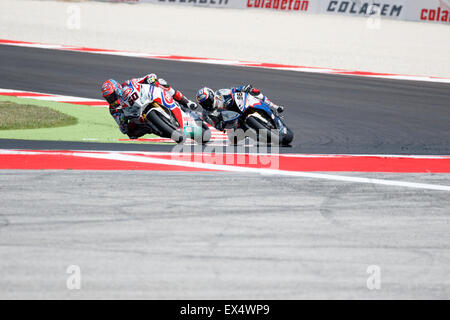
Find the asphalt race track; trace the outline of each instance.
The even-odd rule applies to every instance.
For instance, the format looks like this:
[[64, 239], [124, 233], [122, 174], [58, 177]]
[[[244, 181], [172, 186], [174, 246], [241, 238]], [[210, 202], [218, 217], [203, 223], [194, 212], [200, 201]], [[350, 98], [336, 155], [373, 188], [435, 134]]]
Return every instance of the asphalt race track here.
[[[335, 299], [450, 298], [450, 192], [350, 182], [246, 173], [204, 172], [35, 170], [0, 170], [0, 298], [69, 298], [234, 299], [293, 299], [304, 298]], [[121, 80], [153, 72], [165, 78], [191, 98], [199, 87], [206, 85], [216, 88], [252, 82], [274, 101], [286, 107], [286, 121], [295, 133], [294, 145], [281, 152], [316, 153], [450, 155], [450, 85], [423, 82], [386, 80], [198, 64], [5, 46], [0, 46], [0, 88], [26, 90], [99, 99], [101, 82], [110, 76]], [[64, 149], [168, 151], [172, 147], [152, 145], [79, 143], [0, 140], [1, 149]], [[342, 175], [412, 182], [450, 185], [450, 174], [348, 173]], [[81, 290], [69, 290], [67, 268], [73, 265], [81, 267]], [[379, 287], [367, 286], [374, 266], [379, 270]]]
[[[16, 89], [101, 99], [100, 88], [103, 81], [111, 77], [122, 80], [144, 75], [153, 72], [164, 78], [193, 100], [196, 91], [203, 86], [222, 88], [249, 83], [262, 90], [271, 100], [286, 107], [286, 122], [294, 132], [295, 136], [292, 148], [285, 148], [285, 152], [307, 153], [370, 154], [450, 154], [449, 124], [450, 120], [450, 85], [410, 81], [398, 81], [280, 71], [179, 62], [71, 52], [0, 45], [0, 88]], [[146, 147], [153, 150], [165, 147]]]

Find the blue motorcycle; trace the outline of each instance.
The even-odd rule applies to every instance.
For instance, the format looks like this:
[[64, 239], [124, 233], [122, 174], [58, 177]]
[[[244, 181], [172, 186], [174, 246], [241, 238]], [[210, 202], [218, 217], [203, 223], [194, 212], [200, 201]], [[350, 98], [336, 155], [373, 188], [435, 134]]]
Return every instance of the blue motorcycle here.
[[[215, 122], [220, 121], [224, 122], [224, 129], [233, 129], [235, 130], [228, 130], [230, 140], [235, 143], [248, 136], [256, 140], [260, 143], [275, 144], [286, 146], [290, 145], [294, 137], [293, 133], [286, 125], [281, 117], [277, 113], [272, 110], [268, 104], [255, 97], [250, 94], [232, 89], [231, 95], [223, 96], [220, 89], [216, 94], [216, 99], [227, 107], [225, 108], [219, 108], [218, 115]], [[232, 99], [232, 101], [219, 101], [227, 99]], [[245, 136], [242, 136], [242, 132], [245, 132]], [[243, 129], [240, 132], [236, 129]]]

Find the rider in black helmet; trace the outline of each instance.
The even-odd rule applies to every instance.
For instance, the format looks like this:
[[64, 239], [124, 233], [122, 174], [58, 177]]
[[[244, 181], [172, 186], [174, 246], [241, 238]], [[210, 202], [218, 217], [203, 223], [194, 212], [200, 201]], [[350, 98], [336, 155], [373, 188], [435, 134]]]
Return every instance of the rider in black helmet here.
[[221, 89], [215, 92], [211, 89], [207, 87], [202, 88], [197, 92], [196, 97], [198, 103], [204, 110], [204, 115], [205, 121], [207, 121], [217, 129], [222, 132], [224, 128], [224, 123], [220, 120], [219, 113], [220, 115], [219, 109], [231, 110], [236, 106], [232, 96], [232, 90], [240, 92], [248, 93], [269, 105], [273, 112], [277, 113], [281, 113], [285, 110], [283, 106], [279, 106], [270, 101], [267, 97], [262, 94], [261, 91], [255, 88], [251, 85], [244, 85], [246, 86], [241, 86], [230, 89]]

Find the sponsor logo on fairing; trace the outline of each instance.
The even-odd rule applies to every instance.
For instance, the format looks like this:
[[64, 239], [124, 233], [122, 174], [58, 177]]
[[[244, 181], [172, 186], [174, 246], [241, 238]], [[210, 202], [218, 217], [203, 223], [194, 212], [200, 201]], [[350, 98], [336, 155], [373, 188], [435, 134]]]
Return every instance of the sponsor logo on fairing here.
[[169, 91], [163, 90], [163, 96], [165, 101], [165, 105], [169, 105], [169, 106], [173, 104], [174, 101], [172, 97], [168, 92]]
[[247, 8], [263, 8], [280, 10], [293, 11], [308, 11], [309, 7], [309, 1], [305, 0], [247, 0]]
[[332, 0], [328, 2], [326, 9], [327, 12], [354, 15], [361, 15], [365, 16], [377, 14], [382, 16], [395, 17], [400, 17], [403, 9], [403, 5], [398, 4], [368, 1], [355, 0], [345, 1]]

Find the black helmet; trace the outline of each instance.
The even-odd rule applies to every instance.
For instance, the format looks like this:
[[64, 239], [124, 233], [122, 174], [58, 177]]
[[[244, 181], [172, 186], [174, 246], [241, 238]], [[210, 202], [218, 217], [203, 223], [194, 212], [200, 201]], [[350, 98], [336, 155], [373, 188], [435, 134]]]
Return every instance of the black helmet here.
[[202, 108], [208, 111], [212, 111], [214, 108], [214, 102], [215, 94], [213, 90], [207, 87], [204, 87], [197, 92], [196, 97], [197, 102], [202, 106]]

